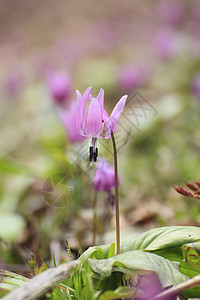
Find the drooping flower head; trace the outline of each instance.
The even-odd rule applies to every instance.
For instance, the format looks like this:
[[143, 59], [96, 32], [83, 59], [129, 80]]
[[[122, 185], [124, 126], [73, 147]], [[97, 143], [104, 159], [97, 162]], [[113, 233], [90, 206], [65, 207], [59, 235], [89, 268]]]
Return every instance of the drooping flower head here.
[[70, 106], [66, 109], [60, 109], [59, 112], [59, 116], [63, 124], [67, 134], [68, 138], [71, 143], [78, 143], [83, 141], [84, 139], [85, 141], [85, 137], [81, 136], [77, 131], [75, 122], [76, 104], [75, 102], [71, 102]]
[[[127, 96], [123, 96], [116, 105], [109, 117], [104, 107], [104, 90], [100, 89], [98, 96], [96, 98], [92, 97], [91, 93], [92, 87], [88, 87], [82, 96], [78, 90], [77, 93], [77, 97], [76, 120], [76, 125], [78, 133], [83, 136], [92, 137], [92, 145], [93, 149], [89, 149], [95, 153], [95, 146], [97, 138], [103, 138], [107, 139], [111, 138], [111, 132], [114, 134], [116, 131], [119, 121], [120, 117], [122, 113], [126, 102]], [[86, 113], [86, 106], [89, 101], [89, 105]], [[96, 160], [91, 156], [91, 161]]]
[[[103, 157], [102, 156], [99, 160], [98, 164], [94, 178], [93, 184], [94, 188], [97, 192], [110, 192], [115, 186], [115, 173], [113, 168], [111, 164]], [[118, 177], [118, 181], [119, 183], [119, 179]]]
[[54, 72], [49, 74], [48, 81], [50, 94], [53, 99], [56, 103], [60, 105], [64, 104], [64, 102], [68, 101], [71, 93], [71, 83], [70, 79], [66, 74], [62, 73], [58, 73]]

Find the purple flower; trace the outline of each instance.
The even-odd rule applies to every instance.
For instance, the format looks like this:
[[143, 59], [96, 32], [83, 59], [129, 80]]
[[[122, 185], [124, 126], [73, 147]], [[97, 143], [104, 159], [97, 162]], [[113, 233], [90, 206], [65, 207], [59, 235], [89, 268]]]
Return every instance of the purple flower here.
[[71, 143], [77, 143], [82, 142], [86, 138], [78, 134], [75, 123], [76, 104], [75, 102], [71, 102], [71, 103], [68, 109], [60, 109], [59, 114], [61, 120], [66, 130], [68, 138]]
[[141, 66], [126, 66], [120, 70], [118, 76], [118, 85], [120, 89], [120, 90], [127, 91], [131, 91], [136, 89], [140, 87], [146, 83], [148, 81], [150, 72], [145, 68]]
[[193, 92], [198, 99], [200, 99], [200, 73], [198, 73], [194, 78], [193, 82], [192, 87]]
[[[103, 138], [107, 139], [111, 138], [111, 132], [114, 134], [116, 131], [120, 117], [123, 111], [126, 102], [127, 96], [123, 96], [116, 105], [109, 117], [104, 107], [104, 90], [101, 88], [97, 98], [93, 98], [91, 94], [92, 87], [88, 87], [82, 96], [78, 90], [77, 93], [77, 97], [76, 120], [76, 125], [78, 133], [83, 136], [92, 137], [92, 147], [90, 147], [90, 162], [96, 161], [98, 155], [98, 151], [95, 147], [97, 138]], [[86, 106], [89, 101], [88, 111], [86, 115]]]
[[105, 22], [105, 19], [104, 22], [98, 22], [94, 24], [93, 25], [90, 29], [88, 33], [89, 46], [93, 49], [90, 49], [97, 54], [104, 54], [111, 50], [116, 46], [117, 42], [116, 32], [112, 27], [112, 23], [108, 22]]
[[[93, 98], [90, 93], [92, 89], [90, 86], [81, 97], [80, 91], [77, 91], [77, 98], [76, 121], [76, 126], [79, 133], [84, 136], [95, 138], [103, 138], [107, 139], [111, 138], [111, 131], [115, 134], [119, 120], [122, 113], [128, 96], [126, 95], [122, 97], [116, 105], [112, 112], [110, 118], [108, 115], [104, 107], [104, 90], [101, 88], [97, 98]], [[86, 105], [88, 101], [90, 102], [88, 108], [86, 117], [85, 115], [86, 109]]]
[[176, 51], [175, 44], [175, 38], [173, 33], [174, 32], [162, 30], [164, 31], [160, 31], [156, 36], [155, 43], [156, 53], [160, 58], [164, 60], [168, 60], [172, 58]]
[[71, 83], [70, 79], [66, 74], [60, 73], [51, 73], [49, 76], [48, 80], [50, 93], [53, 99], [57, 104], [62, 105], [67, 101], [69, 100], [69, 97], [71, 93]]
[[192, 12], [192, 19], [198, 23], [200, 22], [200, 3], [194, 3], [194, 4]]
[[[115, 173], [113, 168], [112, 165], [107, 162], [105, 158], [101, 157], [100, 159], [99, 157], [99, 162], [96, 171], [93, 184], [94, 185], [94, 189], [98, 192], [110, 192], [115, 186]], [[118, 177], [118, 181], [119, 183], [119, 179]]]
[[161, 2], [159, 8], [159, 13], [162, 19], [166, 22], [174, 26], [174, 25], [178, 25], [182, 21], [185, 10], [185, 8], [182, 1], [180, 0], [165, 0]]
[[4, 84], [4, 90], [7, 96], [10, 97], [18, 97], [21, 92], [24, 86], [24, 80], [22, 76], [22, 74], [18, 73], [9, 73], [5, 79]]

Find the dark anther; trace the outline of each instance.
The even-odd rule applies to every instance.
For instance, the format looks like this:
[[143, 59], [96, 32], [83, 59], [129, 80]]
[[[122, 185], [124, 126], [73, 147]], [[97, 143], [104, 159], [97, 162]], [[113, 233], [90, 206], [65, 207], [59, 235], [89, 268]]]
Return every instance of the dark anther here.
[[94, 162], [98, 161], [97, 160], [98, 154], [98, 148], [96, 148], [96, 151], [94, 153]]
[[90, 146], [89, 153], [89, 160], [91, 163], [93, 156], [93, 148], [94, 147]]
[[92, 161], [96, 162], [97, 161], [98, 153], [98, 148], [95, 149], [95, 151], [94, 151], [94, 147], [92, 146], [90, 146], [89, 153], [89, 161], [92, 162]]

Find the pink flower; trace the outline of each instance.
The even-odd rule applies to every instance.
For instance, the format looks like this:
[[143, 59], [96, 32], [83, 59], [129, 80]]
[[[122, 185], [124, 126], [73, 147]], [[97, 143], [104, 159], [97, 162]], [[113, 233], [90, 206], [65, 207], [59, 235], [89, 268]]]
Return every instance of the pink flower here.
[[172, 58], [176, 53], [176, 46], [174, 33], [171, 31], [162, 30], [157, 33], [155, 40], [155, 47], [156, 53], [160, 58], [164, 60], [168, 60]]
[[139, 88], [147, 82], [149, 78], [150, 73], [148, 69], [146, 67], [137, 65], [133, 66], [127, 66], [121, 67], [123, 68], [119, 70], [117, 82], [118, 80], [118, 85], [121, 90], [132, 91], [138, 88]]
[[[90, 86], [81, 97], [80, 91], [77, 91], [77, 98], [76, 121], [76, 126], [79, 133], [84, 136], [95, 138], [103, 138], [107, 139], [111, 138], [111, 131], [115, 134], [117, 127], [118, 123], [126, 102], [127, 96], [123, 96], [116, 105], [112, 112], [110, 118], [108, 115], [104, 107], [104, 92], [101, 88], [97, 98], [93, 98], [90, 93], [92, 89]], [[90, 101], [86, 116], [85, 117], [86, 109], [86, 105], [88, 101]], [[106, 130], [103, 132], [104, 128]]]
[[[91, 94], [92, 86], [86, 89], [82, 97], [79, 91], [77, 91], [77, 97], [76, 120], [76, 126], [79, 134], [83, 136], [92, 137], [92, 147], [90, 147], [90, 162], [96, 161], [98, 153], [97, 147], [95, 150], [95, 145], [98, 138], [103, 138], [107, 139], [111, 138], [111, 132], [115, 133], [119, 122], [120, 117], [122, 113], [126, 102], [127, 96], [123, 96], [116, 105], [109, 117], [104, 107], [104, 90], [100, 88], [100, 91], [97, 97], [93, 98]], [[86, 115], [86, 105], [89, 100], [89, 105]]]
[[75, 121], [76, 103], [72, 101], [68, 109], [60, 109], [59, 114], [61, 120], [66, 130], [68, 138], [71, 143], [77, 143], [81, 142], [86, 139], [78, 133], [76, 129]]
[[50, 93], [54, 101], [58, 104], [63, 104], [70, 99], [69, 98], [69, 97], [71, 93], [71, 84], [70, 79], [66, 74], [60, 73], [51, 73], [48, 78], [49, 88]]
[[159, 7], [159, 13], [162, 19], [169, 24], [173, 25], [172, 26], [180, 24], [181, 20], [182, 21], [185, 11], [184, 3], [180, 0], [163, 0], [165, 1], [161, 1]]
[[[96, 171], [93, 184], [94, 185], [94, 189], [98, 192], [108, 192], [112, 190], [115, 186], [115, 173], [113, 168], [111, 164], [108, 163], [105, 159], [106, 158], [101, 157], [99, 160], [99, 162]], [[119, 182], [119, 177], [118, 180]]]
[[5, 79], [4, 84], [4, 90], [7, 96], [13, 98], [19, 96], [24, 87], [25, 84], [24, 79], [22, 74], [18, 72], [19, 73], [16, 73], [10, 72]]

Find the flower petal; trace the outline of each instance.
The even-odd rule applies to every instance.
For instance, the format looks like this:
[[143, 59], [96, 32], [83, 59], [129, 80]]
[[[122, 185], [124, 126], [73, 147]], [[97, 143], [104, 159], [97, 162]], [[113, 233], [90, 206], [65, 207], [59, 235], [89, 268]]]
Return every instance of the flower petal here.
[[115, 133], [119, 122], [120, 117], [122, 113], [123, 112], [127, 97], [129, 96], [126, 95], [122, 97], [119, 101], [114, 108], [112, 112], [109, 121], [110, 119], [111, 129], [114, 134]]
[[77, 90], [76, 89], [77, 99], [77, 104], [81, 101], [82, 97], [81, 93]]
[[77, 143], [82, 141], [85, 140], [85, 137], [84, 137], [77, 131], [75, 123], [75, 116], [76, 106], [75, 102], [72, 102], [70, 106], [67, 110], [61, 109], [58, 112], [60, 119], [67, 133], [68, 138], [71, 143]]
[[87, 136], [96, 137], [96, 138], [100, 136], [102, 132], [103, 128], [102, 123], [102, 108], [96, 98], [93, 98], [90, 103], [88, 109], [85, 125], [85, 131]]
[[78, 131], [81, 135], [85, 135], [85, 110], [86, 104], [88, 100], [90, 93], [92, 89], [92, 87], [88, 87], [90, 88], [87, 88], [82, 97], [78, 90], [77, 93], [77, 100], [76, 117], [76, 126]]
[[96, 99], [97, 99], [101, 106], [102, 105], [104, 108], [104, 90], [102, 89], [100, 89], [99, 93]]
[[109, 119], [109, 117], [105, 109], [103, 107], [103, 119], [105, 127], [105, 130], [103, 135], [101, 136], [106, 139], [107, 139], [111, 137], [111, 123]]

